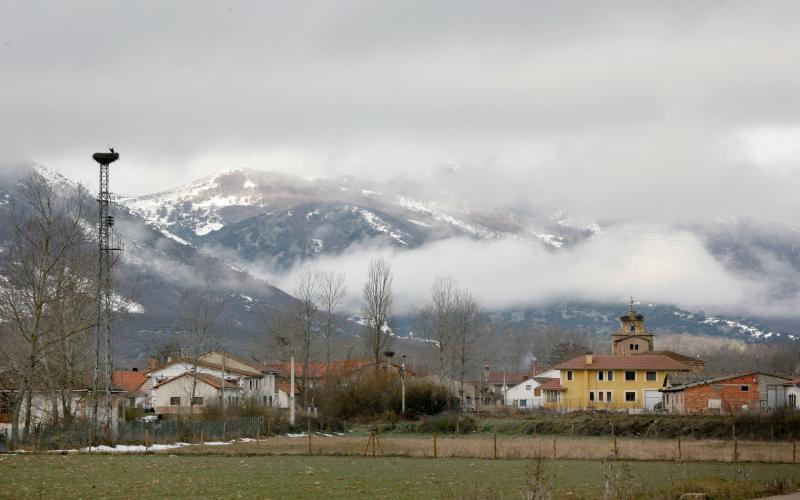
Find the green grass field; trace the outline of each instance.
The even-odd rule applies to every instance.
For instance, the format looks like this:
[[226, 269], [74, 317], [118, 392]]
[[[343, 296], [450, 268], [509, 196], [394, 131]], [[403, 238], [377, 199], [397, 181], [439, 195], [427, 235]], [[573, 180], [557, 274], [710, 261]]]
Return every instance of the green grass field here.
[[[312, 498], [520, 498], [533, 469], [533, 462], [525, 460], [439, 459], [278, 456], [158, 455], [100, 455], [73, 454], [69, 455], [0, 455], [0, 498], [38, 497], [59, 498], [115, 497]], [[660, 462], [617, 462], [616, 471], [623, 474], [638, 498], [666, 497], [670, 486], [686, 480], [704, 480], [725, 494], [715, 498], [744, 498], [758, 492], [768, 492], [764, 485], [779, 478], [800, 483], [800, 465], [676, 463]], [[605, 465], [599, 461], [543, 461], [557, 498], [596, 498], [602, 493]]]

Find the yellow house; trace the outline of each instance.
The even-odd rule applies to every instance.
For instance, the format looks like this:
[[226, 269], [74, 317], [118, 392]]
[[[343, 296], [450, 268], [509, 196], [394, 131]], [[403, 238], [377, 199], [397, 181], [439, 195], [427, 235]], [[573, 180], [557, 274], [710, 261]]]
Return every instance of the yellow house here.
[[663, 400], [659, 390], [663, 385], [667, 372], [691, 371], [689, 366], [668, 356], [659, 354], [641, 355], [595, 355], [588, 353], [555, 366], [560, 372], [560, 386], [545, 389], [545, 404], [548, 408], [564, 410], [598, 409], [611, 410], [650, 409]]

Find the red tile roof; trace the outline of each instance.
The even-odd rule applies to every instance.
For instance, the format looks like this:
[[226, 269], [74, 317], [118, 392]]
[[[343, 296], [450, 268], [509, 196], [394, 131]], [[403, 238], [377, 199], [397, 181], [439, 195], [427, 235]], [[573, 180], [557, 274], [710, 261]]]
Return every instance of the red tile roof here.
[[592, 355], [592, 364], [586, 364], [586, 355], [583, 355], [564, 362], [554, 367], [557, 369], [625, 369], [662, 370], [681, 371], [691, 369], [686, 364], [664, 355], [649, 355], [645, 356], [637, 355], [622, 356], [600, 355]]
[[[331, 361], [330, 366], [330, 374], [345, 374], [355, 372], [375, 365], [374, 360], [370, 359], [357, 359], [355, 360], [343, 360]], [[329, 372], [327, 362], [310, 362], [308, 366], [309, 370], [309, 377], [314, 378], [321, 378], [326, 376]], [[291, 367], [289, 362], [283, 362], [281, 363], [271, 363], [266, 366], [278, 371], [281, 376], [289, 376]], [[295, 377], [303, 377], [303, 363], [295, 360]]]
[[112, 382], [114, 386], [122, 388], [131, 393], [136, 392], [148, 378], [144, 372], [115, 370], [113, 373]]
[[785, 386], [800, 385], [800, 378], [796, 378], [798, 379], [791, 380], [783, 384]]
[[[277, 382], [276, 385], [278, 390], [282, 391], [288, 395], [290, 392], [291, 384], [288, 382]], [[300, 388], [296, 385], [295, 391], [295, 395], [301, 392]]]
[[553, 378], [551, 379], [545, 379], [547, 380], [538, 387], [543, 390], [549, 390], [564, 391], [567, 389], [560, 385], [560, 379]]
[[505, 375], [502, 371], [496, 372], [490, 371], [488, 377], [488, 383], [499, 385], [504, 383], [504, 377], [506, 385], [515, 385], [531, 378], [531, 372], [527, 371], [521, 372], [506, 372]]
[[[218, 389], [224, 386], [227, 389], [241, 389], [238, 384], [233, 381], [228, 380], [224, 381], [221, 379], [212, 375], [203, 373], [197, 373], [196, 375], [197, 379], [202, 381]], [[185, 373], [165, 380], [153, 386], [156, 388], [163, 386], [183, 377], [192, 376], [190, 373]]]

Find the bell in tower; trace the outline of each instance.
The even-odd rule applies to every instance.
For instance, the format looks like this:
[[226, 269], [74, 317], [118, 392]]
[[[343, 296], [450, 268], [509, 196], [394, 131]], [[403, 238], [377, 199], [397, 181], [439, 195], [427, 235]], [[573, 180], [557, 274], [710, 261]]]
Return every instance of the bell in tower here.
[[620, 329], [612, 335], [612, 355], [632, 355], [647, 352], [653, 350], [653, 333], [645, 329], [643, 314], [637, 312], [635, 308], [635, 302], [631, 296], [629, 312], [619, 318], [621, 323]]

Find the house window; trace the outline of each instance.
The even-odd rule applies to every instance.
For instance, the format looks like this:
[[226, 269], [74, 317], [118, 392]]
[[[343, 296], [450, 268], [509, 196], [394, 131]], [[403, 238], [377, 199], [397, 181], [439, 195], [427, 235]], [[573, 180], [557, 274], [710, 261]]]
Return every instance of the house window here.
[[628, 381], [635, 381], [636, 379], [636, 372], [634, 371], [626, 371], [625, 374], [625, 380]]
[[527, 405], [527, 400], [525, 399], [521, 399], [520, 401], [519, 399], [519, 404], [520, 408], [525, 408]]
[[590, 402], [594, 402], [595, 400], [595, 393], [592, 391], [590, 391], [589, 394], [589, 400]]
[[796, 408], [797, 406], [797, 396], [794, 394], [789, 394], [788, 397], [788, 406], [791, 408]]
[[639, 350], [639, 346], [638, 344], [634, 344], [634, 350]]
[[181, 398], [179, 397], [170, 397], [170, 405], [173, 406], [180, 406], [181, 403], [180, 402]]
[[745, 392], [749, 391], [749, 385], [743, 385], [740, 387], [741, 391]]
[[634, 391], [625, 391], [625, 401], [628, 402], [635, 402], [636, 400], [636, 392]]
[[605, 401], [604, 400], [604, 393], [601, 391], [599, 391], [598, 394], [598, 400], [601, 402]]
[[607, 391], [606, 394], [606, 400], [607, 402], [611, 402], [612, 400], [612, 393], [611, 391]]
[[531, 385], [526, 385], [525, 388], [526, 391], [530, 391], [531, 389]]
[[534, 389], [534, 396], [538, 397], [541, 396], [541, 389], [537, 387], [537, 388]]
[[613, 371], [608, 371], [607, 374], [607, 380], [609, 381], [613, 381]]
[[630, 332], [634, 332], [634, 334], [636, 330], [635, 329], [635, 324], [631, 324], [630, 327]]
[[603, 381], [604, 379], [604, 372], [602, 371], [598, 371], [597, 373], [598, 381]]
[[568, 381], [572, 381], [573, 379], [573, 372], [572, 370], [568, 370], [567, 373], [567, 379]]
[[203, 397], [193, 397], [192, 400], [192, 404], [195, 405], [202, 406], [203, 404]]
[[657, 375], [655, 371], [650, 371], [646, 372], [646, 380], [649, 381], [656, 381], [657, 379]]
[[634, 349], [634, 345], [632, 342], [629, 346], [629, 349], [632, 350]]

